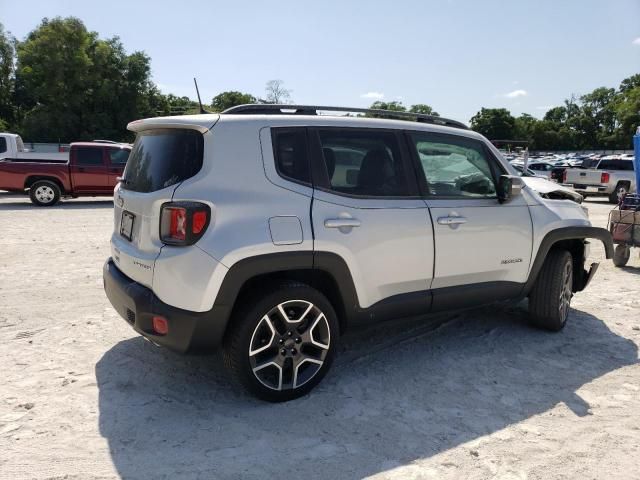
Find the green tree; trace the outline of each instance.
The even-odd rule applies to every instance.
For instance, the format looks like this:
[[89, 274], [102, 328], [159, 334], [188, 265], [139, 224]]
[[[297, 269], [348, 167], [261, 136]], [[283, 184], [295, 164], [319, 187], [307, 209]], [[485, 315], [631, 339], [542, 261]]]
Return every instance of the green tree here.
[[404, 112], [408, 109], [399, 101], [384, 102], [382, 101], [376, 101], [370, 105], [369, 109], [378, 109], [382, 110], [395, 111]]
[[640, 87], [640, 74], [636, 74], [623, 80], [620, 85], [619, 89], [620, 93], [624, 93], [635, 88]]
[[4, 27], [0, 22], [0, 131], [7, 131], [14, 119], [14, 107], [13, 103], [14, 85], [14, 48], [15, 40], [9, 33], [4, 31]]
[[414, 104], [416, 105], [412, 105], [409, 109], [409, 112], [414, 113], [425, 114], [435, 116], [440, 116], [438, 112], [434, 111], [432, 107], [426, 104]]
[[157, 115], [171, 116], [187, 114], [195, 114], [199, 113], [199, 106], [197, 102], [186, 96], [179, 97], [172, 94], [163, 95], [160, 101], [160, 107], [158, 110]]
[[539, 120], [527, 113], [521, 115], [515, 119], [514, 128], [514, 140], [525, 140], [529, 142], [529, 148], [534, 149], [536, 148], [533, 141], [533, 137], [535, 128]]
[[232, 107], [239, 105], [257, 103], [257, 99], [253, 95], [236, 91], [226, 91], [214, 96], [211, 106], [214, 112], [220, 112]]
[[15, 103], [19, 106], [21, 133], [33, 141], [67, 141], [97, 138], [128, 139], [132, 137], [126, 130], [127, 123], [137, 118], [157, 115], [163, 103], [162, 96], [150, 79], [150, 58], [142, 52], [127, 54], [120, 40], [116, 37], [105, 40], [99, 39], [97, 33], [88, 31], [78, 18], [62, 18], [46, 19], [18, 45], [17, 52]]
[[514, 139], [515, 131], [515, 119], [506, 108], [482, 108], [481, 111], [472, 117], [470, 123], [472, 129], [482, 134], [491, 140], [504, 139]]
[[558, 106], [550, 109], [544, 114], [543, 120], [555, 123], [559, 125], [567, 121], [568, 116], [567, 113], [567, 108], [564, 106]]
[[626, 80], [635, 79], [635, 86], [629, 86], [633, 82], [628, 82], [627, 86], [623, 89], [621, 84], [621, 90], [613, 104], [613, 108], [617, 124], [614, 136], [617, 148], [631, 148], [632, 138], [640, 124], [640, 75], [635, 75]]

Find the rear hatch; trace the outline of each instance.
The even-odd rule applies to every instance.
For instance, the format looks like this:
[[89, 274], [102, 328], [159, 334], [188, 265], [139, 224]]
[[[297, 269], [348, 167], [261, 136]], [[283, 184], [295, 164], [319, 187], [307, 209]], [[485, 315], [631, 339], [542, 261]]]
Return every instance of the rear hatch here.
[[566, 178], [565, 183], [579, 185], [601, 185], [601, 178], [602, 170], [596, 170], [599, 161], [589, 160], [591, 159], [585, 159], [583, 165], [579, 168], [571, 168], [566, 170]]
[[157, 119], [130, 124], [129, 128], [138, 132], [121, 181], [116, 187], [114, 193], [114, 230], [111, 243], [112, 256], [117, 266], [125, 275], [139, 283], [151, 288], [153, 280], [154, 263], [163, 246], [159, 234], [160, 209], [163, 204], [172, 200], [173, 194], [181, 182], [197, 174], [202, 169], [204, 141], [203, 134], [215, 123], [216, 115], [214, 121], [206, 121], [207, 126], [186, 124], [162, 123]]

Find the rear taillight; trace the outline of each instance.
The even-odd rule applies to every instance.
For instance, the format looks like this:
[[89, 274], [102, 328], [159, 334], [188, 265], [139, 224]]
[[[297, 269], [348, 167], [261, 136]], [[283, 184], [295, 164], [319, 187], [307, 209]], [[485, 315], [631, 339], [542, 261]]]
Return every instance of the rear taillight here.
[[566, 168], [563, 172], [562, 179], [562, 183], [566, 183], [567, 181], [567, 171]]
[[192, 245], [200, 239], [206, 230], [210, 222], [211, 211], [208, 205], [196, 202], [170, 202], [163, 205], [161, 209], [160, 234], [160, 238], [162, 242], [169, 245], [180, 246]]
[[606, 172], [603, 172], [601, 175], [601, 183], [604, 184], [608, 183], [610, 178], [610, 174]]

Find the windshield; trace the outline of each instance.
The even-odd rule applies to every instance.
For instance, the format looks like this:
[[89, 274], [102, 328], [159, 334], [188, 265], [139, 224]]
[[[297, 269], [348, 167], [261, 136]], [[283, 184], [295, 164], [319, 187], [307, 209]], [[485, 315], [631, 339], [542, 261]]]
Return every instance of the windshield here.
[[151, 192], [162, 189], [181, 182], [197, 174], [201, 170], [203, 159], [203, 135], [194, 130], [174, 129], [154, 129], [139, 133], [129, 156], [123, 176], [122, 188], [143, 193]]

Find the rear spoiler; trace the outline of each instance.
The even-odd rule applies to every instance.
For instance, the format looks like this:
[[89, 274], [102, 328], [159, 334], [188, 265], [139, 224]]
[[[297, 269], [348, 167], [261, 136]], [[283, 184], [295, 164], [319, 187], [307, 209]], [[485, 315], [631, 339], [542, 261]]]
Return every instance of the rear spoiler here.
[[203, 134], [210, 130], [217, 122], [220, 116], [217, 114], [207, 114], [205, 115], [188, 115], [177, 117], [160, 117], [137, 120], [131, 122], [127, 125], [127, 129], [133, 132], [138, 132], [151, 129], [158, 129], [162, 128], [173, 129], [187, 129], [196, 130]]

